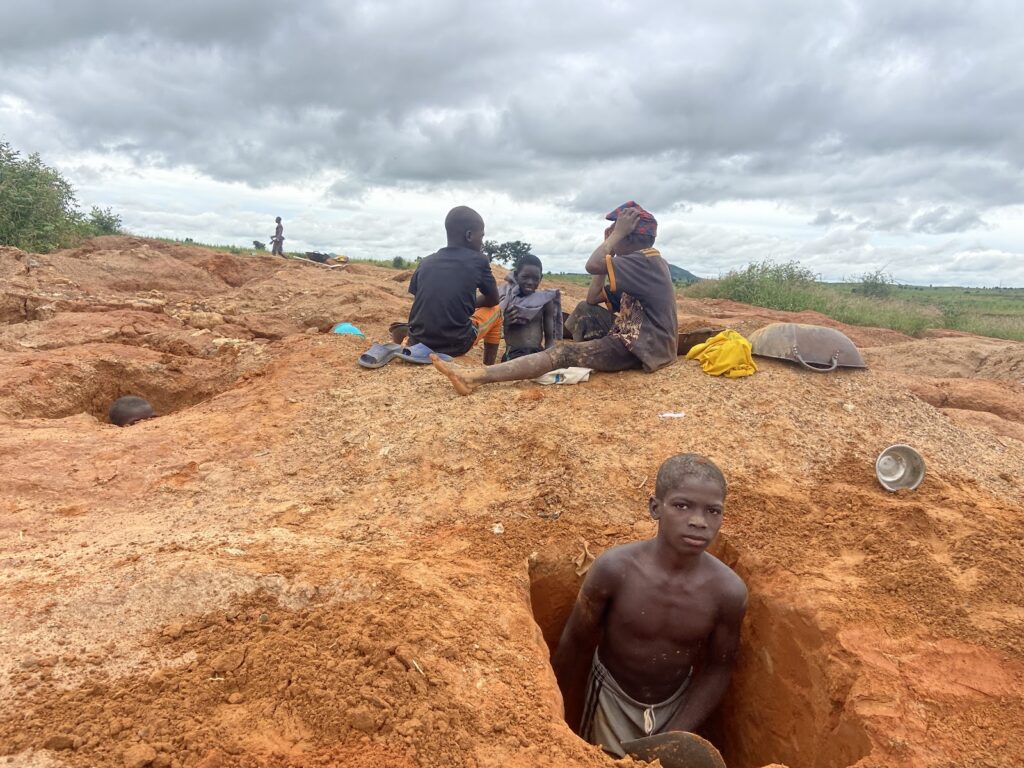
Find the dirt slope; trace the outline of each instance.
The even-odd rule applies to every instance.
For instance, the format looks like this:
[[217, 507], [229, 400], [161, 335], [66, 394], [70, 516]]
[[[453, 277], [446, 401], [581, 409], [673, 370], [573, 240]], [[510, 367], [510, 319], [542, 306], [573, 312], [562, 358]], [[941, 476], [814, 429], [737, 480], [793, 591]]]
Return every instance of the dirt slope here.
[[[369, 373], [353, 364], [365, 341], [318, 332], [347, 319], [376, 339], [407, 312], [408, 297], [393, 271], [356, 265], [345, 271], [122, 238], [104, 238], [76, 251], [44, 256], [0, 250], [0, 557], [0, 752], [11, 766], [603, 766], [611, 763], [565, 727], [547, 655], [575, 593], [577, 557], [654, 532], [645, 510], [658, 462], [677, 451], [703, 451], [720, 463], [731, 483], [719, 554], [747, 580], [751, 598], [737, 675], [708, 732], [734, 768], [780, 763], [791, 768], [1013, 766], [1024, 764], [1024, 550], [1021, 527], [1024, 444], [998, 425], [1012, 424], [1022, 345], [988, 340], [911, 339], [883, 330], [847, 329], [866, 350], [872, 369], [818, 377], [766, 360], [756, 376], [735, 381], [712, 378], [685, 360], [661, 372], [602, 375], [578, 387], [499, 386], [459, 399], [433, 370], [399, 364]], [[874, 481], [873, 458], [893, 442], [910, 442], [927, 458], [929, 476], [915, 493], [886, 494]], [[685, 324], [727, 324], [748, 332], [778, 314], [715, 302], [683, 301]], [[105, 402], [129, 391], [151, 397], [166, 416], [121, 431], [102, 422]], [[914, 392], [953, 392], [951, 380], [985, 389], [987, 401], [949, 395], [939, 409]], [[972, 368], [949, 342], [994, 352]], [[903, 349], [936, 356], [927, 370], [909, 367]]]

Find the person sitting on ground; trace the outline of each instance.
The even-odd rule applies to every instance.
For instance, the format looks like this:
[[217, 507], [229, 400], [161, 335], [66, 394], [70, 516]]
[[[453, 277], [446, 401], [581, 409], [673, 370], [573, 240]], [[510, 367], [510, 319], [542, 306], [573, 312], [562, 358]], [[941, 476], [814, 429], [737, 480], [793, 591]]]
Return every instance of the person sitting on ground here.
[[[579, 303], [565, 321], [565, 328], [576, 342], [588, 341], [606, 336], [612, 331], [621, 301], [621, 292], [611, 290], [611, 286], [607, 283], [607, 276], [602, 274], [593, 275], [585, 300]], [[613, 227], [608, 227], [604, 234], [605, 240], [611, 234]]]
[[659, 523], [655, 538], [612, 547], [593, 561], [551, 661], [564, 699], [566, 721], [581, 737], [618, 757], [624, 756], [622, 742], [670, 731], [694, 732], [717, 706], [727, 687], [733, 669], [747, 597], [745, 584], [730, 568], [706, 551], [721, 527], [727, 482], [716, 464], [697, 454], [680, 454], [667, 459], [658, 470], [655, 493], [649, 500], [650, 516]]
[[538, 290], [543, 270], [541, 260], [533, 254], [526, 254], [521, 259], [513, 272], [506, 277], [506, 283], [499, 306], [502, 312], [505, 344], [504, 362], [552, 348], [562, 338], [562, 320], [559, 290]]
[[481, 216], [471, 208], [460, 206], [449, 211], [445, 221], [448, 245], [421, 261], [411, 279], [408, 290], [415, 298], [408, 318], [408, 345], [423, 344], [435, 352], [456, 356], [465, 355], [481, 338], [484, 343], [484, 363], [489, 366], [496, 361], [501, 333], [501, 321], [498, 289], [487, 258], [483, 254], [484, 222]]
[[432, 358], [433, 365], [449, 379], [459, 394], [467, 395], [483, 384], [536, 378], [553, 370], [568, 367], [583, 367], [602, 372], [611, 372], [643, 367], [645, 371], [652, 372], [675, 361], [677, 356], [677, 318], [674, 288], [667, 264], [653, 245], [656, 237], [656, 219], [631, 200], [608, 214], [607, 218], [615, 222], [611, 233], [592, 253], [586, 264], [586, 271], [593, 275], [607, 275], [611, 289], [621, 293], [621, 309], [612, 332], [605, 337], [577, 344], [560, 344], [550, 349], [487, 368], [477, 370], [460, 367]]
[[114, 401], [109, 410], [108, 417], [110, 423], [120, 427], [130, 426], [140, 421], [153, 418], [157, 415], [148, 401], [140, 397], [131, 395], [121, 397]]

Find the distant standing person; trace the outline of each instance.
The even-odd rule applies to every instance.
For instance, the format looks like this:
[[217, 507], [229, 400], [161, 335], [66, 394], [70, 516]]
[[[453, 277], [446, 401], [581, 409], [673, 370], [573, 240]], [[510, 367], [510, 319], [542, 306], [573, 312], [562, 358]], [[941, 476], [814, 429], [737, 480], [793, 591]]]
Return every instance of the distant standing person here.
[[281, 217], [277, 216], [276, 219], [276, 227], [274, 236], [271, 239], [273, 244], [272, 247], [272, 255], [277, 255], [284, 256], [283, 249], [283, 227]]

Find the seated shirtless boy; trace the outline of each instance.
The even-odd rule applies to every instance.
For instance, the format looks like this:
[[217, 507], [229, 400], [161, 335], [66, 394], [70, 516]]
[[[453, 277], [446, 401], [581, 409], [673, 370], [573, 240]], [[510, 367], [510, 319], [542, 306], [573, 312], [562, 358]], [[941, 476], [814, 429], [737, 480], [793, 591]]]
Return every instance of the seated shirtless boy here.
[[506, 348], [501, 361], [511, 360], [551, 348], [562, 339], [562, 321], [559, 290], [538, 290], [542, 277], [542, 264], [539, 258], [531, 254], [524, 255], [513, 273], [507, 276], [503, 294], [499, 304], [503, 317], [503, 331]]
[[624, 756], [623, 742], [659, 733], [696, 730], [718, 704], [727, 687], [733, 667], [747, 595], [745, 584], [731, 569], [706, 551], [721, 526], [727, 482], [712, 461], [692, 453], [670, 457], [658, 470], [655, 494], [649, 501], [649, 512], [659, 525], [653, 539], [616, 546], [601, 554], [591, 566], [553, 658], [553, 666], [563, 695], [567, 722], [582, 737], [618, 757]]

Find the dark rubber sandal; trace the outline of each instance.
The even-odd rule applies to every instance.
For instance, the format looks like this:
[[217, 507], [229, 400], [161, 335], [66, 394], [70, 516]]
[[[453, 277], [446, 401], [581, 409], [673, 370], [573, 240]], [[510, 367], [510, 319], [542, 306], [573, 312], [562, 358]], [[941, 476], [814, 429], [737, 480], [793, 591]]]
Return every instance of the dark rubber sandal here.
[[372, 346], [358, 358], [358, 364], [364, 368], [375, 369], [385, 366], [396, 357], [400, 356], [402, 349], [400, 345], [392, 343], [377, 343]]
[[398, 357], [407, 362], [422, 365], [431, 365], [430, 354], [436, 354], [443, 362], [450, 362], [454, 359], [448, 355], [440, 353], [435, 353], [432, 349], [421, 343], [409, 347], [401, 349]]

